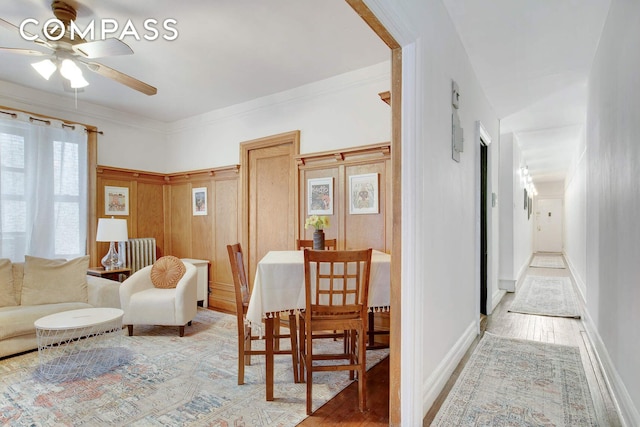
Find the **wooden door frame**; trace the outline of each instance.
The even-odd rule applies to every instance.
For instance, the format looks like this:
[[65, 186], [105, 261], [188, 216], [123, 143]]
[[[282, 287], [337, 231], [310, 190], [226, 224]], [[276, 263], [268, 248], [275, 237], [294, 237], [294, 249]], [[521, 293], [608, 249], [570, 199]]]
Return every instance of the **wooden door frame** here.
[[390, 302], [392, 308], [390, 312], [390, 345], [389, 426], [401, 426], [401, 420], [401, 308], [401, 259], [402, 237], [402, 180], [401, 112], [402, 92], [402, 47], [372, 12], [363, 0], [345, 0], [391, 50], [391, 113], [392, 117], [391, 130], [391, 166], [392, 172], [391, 193], [392, 236], [391, 249], [391, 287]]
[[[300, 154], [300, 130], [297, 130], [246, 141], [240, 143], [240, 188], [241, 193], [239, 199], [240, 224], [238, 228], [240, 236], [240, 240], [244, 253], [245, 260], [250, 260], [249, 232], [249, 154], [252, 150], [270, 147], [288, 143], [292, 143], [294, 148], [294, 156]], [[294, 200], [293, 205], [296, 210], [294, 213], [294, 226], [297, 231], [299, 227], [299, 216], [297, 212], [298, 200], [298, 195], [297, 186], [294, 184]], [[292, 158], [291, 173], [295, 173], [294, 182], [297, 182], [297, 168], [294, 158]], [[253, 286], [252, 280], [250, 285]]]

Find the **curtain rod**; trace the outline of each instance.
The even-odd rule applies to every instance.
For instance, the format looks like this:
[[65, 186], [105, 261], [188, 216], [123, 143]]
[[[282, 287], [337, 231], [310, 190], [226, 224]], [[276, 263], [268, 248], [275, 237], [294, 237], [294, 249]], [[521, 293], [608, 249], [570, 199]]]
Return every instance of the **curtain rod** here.
[[12, 117], [13, 118], [17, 118], [17, 114], [15, 113], [8, 112], [2, 111], [0, 111], [0, 113], [8, 115]]
[[[47, 125], [51, 125], [51, 121], [49, 120], [37, 118], [38, 117], [29, 116], [29, 121], [31, 122], [38, 121], [46, 124]], [[8, 115], [12, 118], [16, 118], [19, 116], [15, 113], [2, 111], [0, 109], [0, 113]], [[85, 128], [85, 131], [89, 133], [94, 132], [94, 133], [98, 133], [100, 135], [104, 135], [104, 132], [102, 131]], [[69, 129], [75, 130], [75, 125], [65, 124], [67, 123], [62, 123], [62, 127], [71, 128]]]

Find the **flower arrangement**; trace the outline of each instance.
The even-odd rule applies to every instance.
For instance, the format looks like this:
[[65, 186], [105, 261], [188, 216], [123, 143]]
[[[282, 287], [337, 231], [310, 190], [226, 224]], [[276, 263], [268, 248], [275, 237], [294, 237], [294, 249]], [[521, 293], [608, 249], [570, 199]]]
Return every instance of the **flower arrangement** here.
[[329, 218], [326, 216], [311, 215], [306, 219], [305, 224], [305, 229], [308, 229], [309, 227], [313, 227], [317, 230], [322, 230], [326, 227], [330, 227]]

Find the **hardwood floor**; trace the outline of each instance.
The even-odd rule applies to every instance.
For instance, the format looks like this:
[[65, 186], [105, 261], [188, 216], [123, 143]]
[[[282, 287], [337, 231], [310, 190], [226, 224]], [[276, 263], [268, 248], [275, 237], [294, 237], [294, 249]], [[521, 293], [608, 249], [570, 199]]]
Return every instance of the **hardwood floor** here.
[[[582, 320], [510, 313], [507, 311], [515, 295], [508, 292], [492, 314], [481, 319], [481, 330], [504, 336], [575, 346], [579, 347], [593, 399], [600, 426], [620, 426], [621, 424], [595, 355], [588, 340]], [[389, 363], [388, 358], [369, 371], [368, 380], [368, 412], [360, 413], [357, 407], [357, 384], [354, 383], [298, 425], [304, 426], [326, 426], [338, 424], [348, 426], [367, 426], [388, 425], [389, 379]], [[424, 418], [423, 426], [429, 426], [443, 403], [480, 339], [479, 336], [473, 344], [450, 378], [446, 386]], [[568, 269], [528, 268], [526, 275], [566, 276], [571, 277]]]
[[367, 403], [368, 411], [361, 413], [358, 408], [358, 398], [357, 381], [351, 384], [334, 398], [318, 409], [314, 413], [299, 424], [299, 426], [332, 426], [338, 424], [345, 426], [387, 426], [389, 422], [389, 358], [387, 357], [367, 372]]
[[[507, 311], [515, 297], [515, 293], [507, 293], [491, 315], [487, 316], [486, 322], [481, 322], [481, 332], [487, 331], [502, 336], [575, 346], [580, 348], [582, 359], [592, 396], [599, 425], [604, 426], [617, 426], [621, 425], [612, 399], [605, 384], [604, 378], [586, 334], [585, 328], [581, 319], [574, 319], [511, 313]], [[458, 366], [442, 392], [424, 418], [423, 426], [429, 426], [449, 393], [480, 338], [478, 338]], [[570, 277], [575, 288], [575, 283], [572, 278], [569, 269], [557, 269], [535, 268], [529, 267], [525, 275], [552, 276], [561, 276]]]

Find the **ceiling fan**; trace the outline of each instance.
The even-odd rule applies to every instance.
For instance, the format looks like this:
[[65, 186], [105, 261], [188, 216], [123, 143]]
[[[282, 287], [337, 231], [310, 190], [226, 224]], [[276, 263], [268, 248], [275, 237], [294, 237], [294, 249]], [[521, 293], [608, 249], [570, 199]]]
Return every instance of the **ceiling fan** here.
[[116, 38], [109, 38], [88, 42], [78, 35], [71, 36], [70, 23], [76, 19], [77, 13], [76, 9], [63, 0], [55, 0], [50, 4], [54, 15], [63, 24], [65, 28], [52, 24], [48, 28], [44, 29], [50, 37], [40, 38], [1, 18], [0, 25], [10, 30], [20, 32], [26, 35], [37, 45], [51, 50], [54, 53], [45, 53], [38, 50], [0, 47], [0, 51], [33, 56], [49, 56], [44, 60], [31, 65], [47, 80], [57, 69], [64, 78], [65, 89], [80, 89], [88, 85], [77, 63], [83, 64], [91, 71], [134, 89], [147, 95], [153, 95], [157, 94], [157, 88], [114, 69], [90, 59], [112, 56], [133, 54], [133, 50], [125, 43]]

